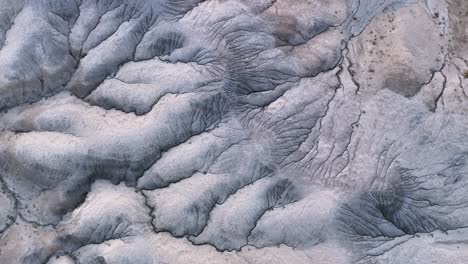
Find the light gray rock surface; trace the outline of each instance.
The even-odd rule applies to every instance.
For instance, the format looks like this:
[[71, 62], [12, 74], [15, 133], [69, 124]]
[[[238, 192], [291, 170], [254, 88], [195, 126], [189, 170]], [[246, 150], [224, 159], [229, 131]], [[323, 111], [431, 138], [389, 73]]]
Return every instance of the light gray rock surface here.
[[0, 0], [0, 263], [89, 264], [223, 263], [326, 264], [468, 263], [468, 1], [462, 0], [43, 0]]

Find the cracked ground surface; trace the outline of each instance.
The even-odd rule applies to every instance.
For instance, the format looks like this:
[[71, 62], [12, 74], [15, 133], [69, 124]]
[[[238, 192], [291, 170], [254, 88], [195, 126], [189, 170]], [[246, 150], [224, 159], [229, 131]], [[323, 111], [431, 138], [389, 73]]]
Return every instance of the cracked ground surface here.
[[464, 0], [39, 0], [0, 0], [0, 263], [88, 264], [165, 263], [266, 263], [289, 264], [468, 263], [468, 2]]

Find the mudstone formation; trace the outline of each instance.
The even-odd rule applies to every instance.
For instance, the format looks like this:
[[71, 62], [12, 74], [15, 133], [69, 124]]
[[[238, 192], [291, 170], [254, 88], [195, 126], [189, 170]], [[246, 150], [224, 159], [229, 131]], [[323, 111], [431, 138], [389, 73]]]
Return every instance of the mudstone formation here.
[[5, 264], [154, 264], [217, 263], [326, 264], [468, 263], [468, 0], [0, 0], [0, 263]]

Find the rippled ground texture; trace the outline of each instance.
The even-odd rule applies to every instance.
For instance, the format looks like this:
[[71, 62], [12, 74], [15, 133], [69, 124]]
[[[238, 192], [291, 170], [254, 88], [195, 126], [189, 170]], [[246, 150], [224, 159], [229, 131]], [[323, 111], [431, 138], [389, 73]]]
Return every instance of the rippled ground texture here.
[[0, 263], [90, 264], [163, 263], [272, 263], [276, 264], [468, 263], [468, 2], [464, 0], [49, 0], [0, 0]]

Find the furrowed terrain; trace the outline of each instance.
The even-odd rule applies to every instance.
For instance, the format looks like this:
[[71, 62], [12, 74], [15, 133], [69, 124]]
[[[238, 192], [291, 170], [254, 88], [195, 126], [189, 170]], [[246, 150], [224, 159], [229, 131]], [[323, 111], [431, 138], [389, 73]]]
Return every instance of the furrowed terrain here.
[[468, 263], [468, 1], [457, 0], [0, 0], [0, 263], [9, 264], [183, 264], [187, 263], [292, 264]]

